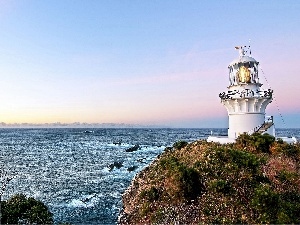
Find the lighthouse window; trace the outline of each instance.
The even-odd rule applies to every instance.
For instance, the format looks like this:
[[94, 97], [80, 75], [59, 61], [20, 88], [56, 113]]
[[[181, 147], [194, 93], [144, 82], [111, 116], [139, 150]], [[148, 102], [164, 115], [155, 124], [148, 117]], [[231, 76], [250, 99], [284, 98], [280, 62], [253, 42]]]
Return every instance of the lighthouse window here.
[[252, 67], [250, 63], [251, 62], [246, 62], [248, 63], [244, 63], [240, 66], [242, 67], [246, 67], [247, 68]]

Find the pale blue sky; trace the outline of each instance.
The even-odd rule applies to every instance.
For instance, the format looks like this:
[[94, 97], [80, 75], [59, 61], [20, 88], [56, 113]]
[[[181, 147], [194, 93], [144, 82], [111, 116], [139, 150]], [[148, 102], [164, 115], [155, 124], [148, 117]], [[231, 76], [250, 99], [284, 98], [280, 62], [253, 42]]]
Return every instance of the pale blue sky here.
[[[300, 1], [183, 1], [125, 0], [120, 1], [32, 0], [0, 0], [0, 104], [0, 120], [7, 123], [20, 122], [40, 123], [51, 122], [81, 122], [153, 124], [180, 127], [227, 127], [227, 111], [220, 103], [218, 94], [226, 90], [228, 83], [227, 65], [238, 55], [233, 46], [246, 45], [251, 38], [252, 56], [260, 62], [270, 86], [274, 89], [275, 99], [267, 109], [267, 113], [275, 116], [277, 127], [300, 127], [300, 90], [297, 83], [299, 74], [300, 26]], [[265, 88], [270, 88], [261, 73], [260, 75]], [[284, 123], [279, 115], [278, 108], [284, 119]]]

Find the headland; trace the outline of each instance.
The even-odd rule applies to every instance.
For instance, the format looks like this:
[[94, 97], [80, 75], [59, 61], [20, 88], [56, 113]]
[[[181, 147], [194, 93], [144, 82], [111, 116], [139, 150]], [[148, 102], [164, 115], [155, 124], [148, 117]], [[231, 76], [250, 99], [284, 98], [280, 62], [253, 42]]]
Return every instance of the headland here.
[[154, 161], [147, 167], [136, 175], [123, 195], [123, 202], [124, 206], [118, 220], [118, 224], [197, 224], [228, 223], [232, 224], [243, 223], [300, 223], [300, 166], [300, 144], [289, 144], [281, 140], [276, 140], [273, 136], [266, 134], [242, 134], [237, 138], [235, 143], [223, 144], [204, 141], [196, 141], [191, 143], [181, 142], [175, 143], [173, 147], [168, 148]]

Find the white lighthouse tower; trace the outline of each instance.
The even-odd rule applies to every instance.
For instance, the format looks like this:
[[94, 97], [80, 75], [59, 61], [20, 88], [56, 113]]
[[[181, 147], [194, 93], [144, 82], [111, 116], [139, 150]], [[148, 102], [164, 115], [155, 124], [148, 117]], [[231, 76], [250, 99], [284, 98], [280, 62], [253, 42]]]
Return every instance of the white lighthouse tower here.
[[[272, 96], [273, 90], [270, 89], [266, 90], [261, 89], [262, 84], [259, 81], [258, 67], [260, 63], [246, 53], [248, 53], [245, 49], [247, 46], [241, 46], [235, 48], [239, 50], [239, 57], [229, 64], [229, 85], [227, 93], [224, 92], [219, 95], [222, 103], [226, 108], [228, 112], [229, 120], [228, 138], [235, 138], [245, 132], [249, 134], [256, 132], [261, 132], [259, 133], [267, 132], [272, 135], [276, 135], [274, 133], [273, 117], [269, 117], [266, 121], [265, 114], [265, 110], [267, 106], [272, 100]], [[249, 52], [250, 55], [250, 47], [248, 47]]]
[[239, 135], [245, 133], [251, 134], [256, 132], [263, 133], [267, 132], [275, 137], [275, 130], [273, 121], [273, 117], [265, 117], [265, 111], [268, 104], [272, 102], [272, 98], [273, 90], [270, 89], [266, 90], [261, 89], [262, 85], [259, 80], [259, 74], [258, 72], [259, 62], [252, 57], [250, 47], [244, 46], [235, 47], [239, 52], [238, 58], [231, 62], [228, 67], [229, 71], [229, 84], [227, 92], [220, 93], [221, 102], [227, 109], [229, 119], [228, 138], [211, 136], [208, 139], [208, 141], [217, 141], [223, 143], [234, 142]]

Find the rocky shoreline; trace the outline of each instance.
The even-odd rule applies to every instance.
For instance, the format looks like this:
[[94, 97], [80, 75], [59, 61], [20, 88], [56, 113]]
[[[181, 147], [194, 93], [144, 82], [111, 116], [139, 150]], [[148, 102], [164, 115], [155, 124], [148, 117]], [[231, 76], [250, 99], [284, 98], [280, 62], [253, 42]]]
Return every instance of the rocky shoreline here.
[[140, 190], [140, 187], [144, 186], [143, 185], [143, 177], [145, 177], [147, 172], [151, 166], [152, 167], [158, 161], [158, 157], [150, 164], [141, 171], [135, 175], [131, 182], [129, 186], [125, 191], [122, 196], [123, 206], [118, 217], [118, 224], [131, 224], [129, 218], [130, 218], [130, 214], [135, 210], [135, 206], [134, 208], [136, 202], [134, 201], [135, 197], [139, 194]]

